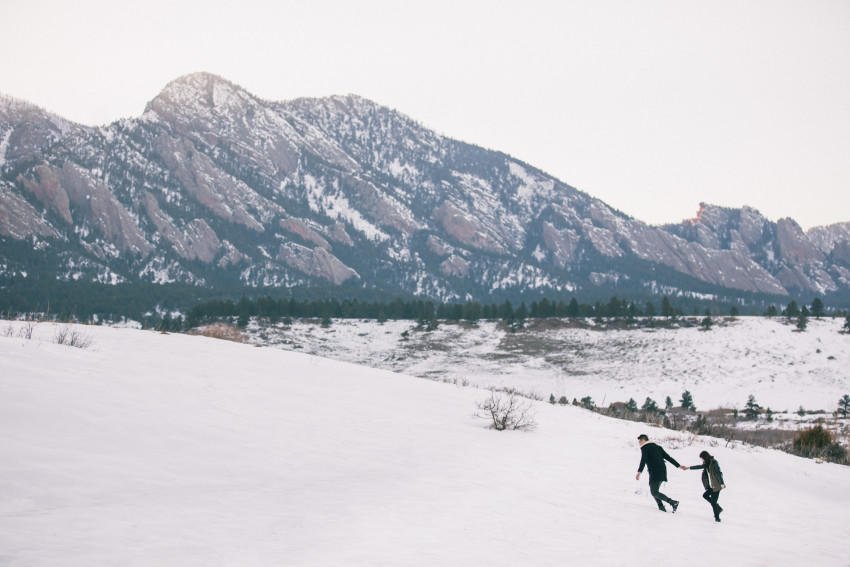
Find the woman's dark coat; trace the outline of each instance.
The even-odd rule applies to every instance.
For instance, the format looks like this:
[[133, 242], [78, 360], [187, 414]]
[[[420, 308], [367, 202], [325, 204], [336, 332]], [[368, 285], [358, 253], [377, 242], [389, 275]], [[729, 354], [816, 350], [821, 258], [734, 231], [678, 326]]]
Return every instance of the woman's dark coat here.
[[688, 467], [692, 470], [702, 469], [702, 481], [706, 490], [710, 489], [714, 492], [719, 492], [721, 489], [721, 485], [725, 485], [723, 478], [722, 472], [716, 460], [712, 458], [707, 465], [700, 465]]

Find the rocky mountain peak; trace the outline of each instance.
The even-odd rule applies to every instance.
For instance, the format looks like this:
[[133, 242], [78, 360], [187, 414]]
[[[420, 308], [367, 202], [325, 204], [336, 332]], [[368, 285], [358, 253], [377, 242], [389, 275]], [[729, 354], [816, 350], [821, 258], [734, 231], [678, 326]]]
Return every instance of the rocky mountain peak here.
[[45, 110], [31, 103], [0, 94], [0, 167], [13, 165], [18, 162], [36, 159], [43, 154], [45, 150], [67, 135], [74, 128], [82, 130], [86, 129]]
[[769, 270], [784, 289], [804, 289], [822, 293], [834, 292], [846, 286], [850, 276], [850, 272], [840, 252], [844, 250], [845, 243], [850, 243], [850, 236], [842, 224], [829, 227], [818, 227], [806, 233], [795, 220], [786, 217], [775, 222], [768, 221], [759, 211], [751, 207], [737, 209], [720, 207], [701, 203], [696, 216], [677, 225], [666, 225], [665, 230], [711, 250], [727, 250], [746, 257]]
[[221, 77], [210, 73], [201, 72], [182, 76], [168, 83], [164, 88], [146, 107], [146, 113], [153, 113], [167, 120], [173, 120], [177, 114], [211, 118], [215, 116], [223, 116], [242, 113], [250, 106], [257, 103], [257, 99], [243, 88]]
[[494, 294], [562, 294], [603, 285], [612, 286], [611, 293], [671, 293], [746, 292], [787, 295], [790, 289], [821, 292], [850, 289], [850, 236], [845, 226], [806, 234], [794, 222], [771, 223], [753, 208], [732, 209], [702, 203], [694, 220], [656, 228], [621, 214], [604, 203], [508, 155], [444, 137], [399, 112], [355, 95], [266, 102], [226, 79], [207, 73], [194, 73], [171, 81], [147, 106], [144, 116], [97, 129], [76, 128], [21, 104], [0, 100], [0, 181], [0, 235], [20, 242], [15, 247], [0, 247], [0, 277], [26, 277], [35, 255], [47, 255], [53, 260], [35, 262], [43, 277], [114, 282], [180, 282], [198, 285], [294, 287], [317, 284], [349, 286], [449, 300], [491, 299]]

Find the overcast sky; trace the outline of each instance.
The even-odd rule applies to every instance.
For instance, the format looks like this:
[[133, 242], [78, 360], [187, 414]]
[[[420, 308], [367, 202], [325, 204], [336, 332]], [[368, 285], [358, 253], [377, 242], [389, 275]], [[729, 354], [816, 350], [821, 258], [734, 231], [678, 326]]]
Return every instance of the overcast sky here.
[[145, 106], [169, 81], [190, 72], [205, 71], [221, 75], [263, 98], [274, 100], [353, 93], [400, 111], [445, 135], [504, 152], [535, 166], [641, 220], [654, 224], [693, 218], [701, 201], [727, 207], [753, 206], [773, 221], [791, 216], [805, 228], [850, 220], [850, 2], [844, 0], [622, 1], [418, 1], [242, 0], [235, 2], [166, 0], [118, 1], [0, 0], [0, 93], [27, 100], [76, 122], [95, 126], [142, 114]]

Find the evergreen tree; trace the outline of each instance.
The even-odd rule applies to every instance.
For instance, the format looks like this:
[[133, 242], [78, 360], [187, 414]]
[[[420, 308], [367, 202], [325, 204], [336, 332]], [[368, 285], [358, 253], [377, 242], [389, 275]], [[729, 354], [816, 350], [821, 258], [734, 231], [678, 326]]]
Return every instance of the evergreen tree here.
[[523, 328], [525, 324], [526, 320], [528, 316], [528, 310], [524, 302], [516, 309], [515, 314], [515, 326], [518, 328]]
[[672, 409], [673, 407], [673, 402], [669, 395], [668, 397], [667, 395], [665, 402], [665, 407], [668, 411]]
[[629, 412], [634, 413], [638, 412], [638, 407], [636, 401], [632, 398], [630, 398], [626, 406], [626, 408]]
[[850, 395], [845, 394], [839, 401], [838, 406], [838, 413], [842, 415], [846, 419], [850, 413]]
[[801, 331], [805, 331], [808, 323], [807, 318], [805, 314], [801, 312], [798, 316], [796, 325], [797, 329]]
[[754, 420], [758, 417], [761, 407], [757, 404], [755, 400], [754, 395], [750, 394], [744, 410], [745, 415], [747, 420]]
[[792, 319], [796, 318], [799, 314], [799, 308], [796, 301], [792, 300], [787, 306], [784, 312], [787, 318]]
[[618, 318], [622, 316], [624, 311], [623, 303], [615, 296], [610, 299], [607, 309], [608, 316], [614, 318]]
[[681, 400], [680, 399], [681, 407], [685, 410], [696, 411], [696, 408], [693, 402], [692, 394], [687, 390], [683, 392]]
[[700, 326], [704, 328], [706, 330], [710, 330], [713, 324], [713, 321], [710, 316], [707, 316], [703, 318], [704, 319], [700, 322]]
[[595, 407], [595, 403], [593, 401], [591, 396], [587, 396], [581, 399], [581, 405], [587, 409], [592, 409]]
[[555, 306], [552, 302], [545, 298], [540, 301], [538, 308], [539, 317], [544, 318], [549, 318], [554, 316], [556, 311]]
[[558, 401], [559, 404], [562, 405], [567, 405], [570, 403], [569, 402], [566, 396], [561, 396]]
[[732, 306], [730, 309], [730, 316], [733, 317], [738, 317], [740, 313], [739, 312], [738, 308], [736, 306]]
[[579, 315], [579, 305], [576, 298], [574, 296], [570, 301], [567, 310], [567, 317], [572, 318], [577, 318]]
[[600, 301], [595, 301], [593, 308], [594, 319], [597, 324], [601, 324], [604, 323], [604, 318], [606, 310], [602, 305]]
[[657, 413], [659, 408], [656, 402], [649, 397], [647, 397], [644, 403], [641, 408], [643, 412], [648, 413]]
[[766, 418], [767, 422], [773, 422], [773, 412], [769, 406], [766, 410]]
[[653, 318], [656, 314], [656, 312], [654, 304], [650, 301], [647, 301], [644, 310], [646, 317]]
[[638, 313], [637, 305], [633, 302], [631, 302], [628, 308], [627, 317], [626, 321], [630, 324], [634, 323], [635, 320]]
[[550, 394], [549, 404], [554, 404], [556, 403], [556, 399], [554, 395], [555, 394]]
[[514, 319], [514, 310], [510, 301], [506, 300], [503, 304], [499, 306], [498, 311], [498, 317], [503, 320], [508, 324], [512, 324]]
[[769, 305], [765, 313], [767, 317], [773, 317], [777, 316], [778, 312], [776, 306], [774, 305]]
[[662, 297], [661, 314], [663, 317], [670, 318], [675, 315], [675, 311], [673, 309], [667, 296], [666, 295]]
[[850, 333], [850, 315], [848, 315], [845, 320], [844, 328], [846, 332]]
[[811, 315], [818, 319], [825, 314], [824, 304], [823, 304], [822, 300], [817, 297], [813, 299], [811, 306]]
[[478, 302], [472, 302], [466, 304], [463, 309], [463, 318], [473, 324], [477, 323], [480, 319], [482, 315], [482, 305]]
[[561, 318], [568, 316], [567, 309], [567, 305], [561, 300], [559, 300], [555, 309], [555, 316]]

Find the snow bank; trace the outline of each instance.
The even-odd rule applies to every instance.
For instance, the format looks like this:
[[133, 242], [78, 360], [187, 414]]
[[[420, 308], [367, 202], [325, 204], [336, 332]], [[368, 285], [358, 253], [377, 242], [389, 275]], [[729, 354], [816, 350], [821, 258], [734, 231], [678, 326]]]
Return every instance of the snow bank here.
[[[850, 528], [845, 519], [850, 500], [850, 469], [770, 451], [705, 445], [711, 441], [603, 417], [577, 408], [537, 404], [538, 429], [529, 433], [491, 431], [472, 416], [483, 392], [301, 354], [205, 338], [103, 327], [80, 328], [92, 341], [87, 350], [54, 344], [55, 325], [39, 324], [30, 338], [0, 336], [0, 565], [250, 566], [621, 565], [646, 558], [661, 564], [732, 565], [848, 565]], [[725, 522], [717, 525], [701, 496], [700, 473], [672, 470], [664, 491], [683, 502], [675, 515], [657, 512], [644, 482], [633, 479], [639, 459], [636, 436], [645, 431], [684, 464], [697, 464], [699, 451], [707, 447], [720, 461], [729, 487], [721, 494]]]

